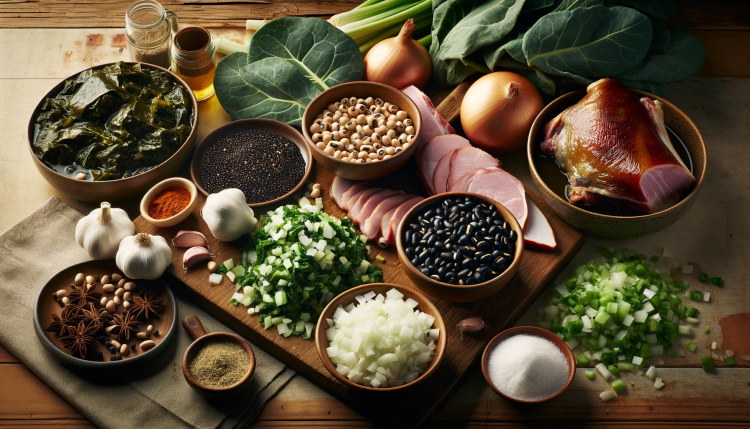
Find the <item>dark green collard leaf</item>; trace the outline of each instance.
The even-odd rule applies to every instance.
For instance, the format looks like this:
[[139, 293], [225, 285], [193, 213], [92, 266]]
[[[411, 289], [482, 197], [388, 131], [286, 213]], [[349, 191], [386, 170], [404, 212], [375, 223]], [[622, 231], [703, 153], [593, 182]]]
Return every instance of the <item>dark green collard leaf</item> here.
[[617, 4], [631, 7], [651, 16], [662, 19], [673, 15], [677, 12], [679, 5], [677, 0], [607, 0], [607, 4]]
[[631, 68], [644, 59], [652, 40], [652, 28], [648, 18], [631, 8], [594, 6], [561, 12], [554, 12], [544, 16], [524, 35], [523, 48], [529, 64], [535, 65], [547, 73], [566, 76], [592, 78], [617, 75]]
[[489, 0], [475, 7], [454, 25], [441, 41], [440, 49], [436, 58], [442, 60], [451, 59], [460, 59], [483, 47], [499, 41], [509, 33], [513, 28], [524, 3], [524, 0]]
[[525, 64], [527, 61], [522, 48], [523, 39], [524, 35], [530, 26], [524, 26], [517, 24], [509, 34], [500, 41], [485, 47], [483, 51], [485, 64], [489, 69], [494, 70], [498, 61], [503, 58], [506, 53], [511, 56], [514, 60]]
[[359, 80], [364, 70], [364, 63], [358, 47], [350, 37], [326, 21], [316, 18], [283, 17], [269, 22], [254, 34], [247, 53], [234, 53], [219, 61], [214, 81], [217, 97], [224, 108], [233, 119], [264, 117], [278, 120], [294, 125], [299, 125], [306, 105], [318, 94], [329, 87], [342, 83]]
[[503, 57], [497, 61], [494, 71], [498, 71], [505, 70], [520, 74], [525, 77], [541, 91], [549, 95], [555, 95], [556, 86], [555, 81], [541, 70], [534, 66], [528, 66], [527, 64], [519, 62], [509, 57]]
[[526, 0], [521, 11], [522, 12], [528, 12], [540, 10], [554, 6], [555, 0]]
[[445, 0], [433, 11], [432, 39], [429, 51], [432, 61], [433, 68], [432, 75], [438, 85], [445, 87], [459, 84], [469, 76], [477, 72], [474, 68], [466, 65], [459, 59], [445, 60], [441, 60], [437, 58], [442, 41], [450, 31], [460, 20], [471, 12], [476, 6], [480, 4], [480, 0]]
[[638, 81], [623, 79], [618, 78], [619, 81], [629, 88], [633, 88], [638, 89], [654, 94], [658, 96], [665, 96], [665, 86], [660, 84], [644, 81]]
[[601, 0], [562, 0], [555, 8], [552, 12], [557, 12], [576, 9], [578, 8], [595, 6], [596, 5], [603, 5], [605, 1]]
[[450, 60], [433, 62], [433, 76], [438, 84], [443, 87], [454, 86], [459, 84], [465, 80], [470, 76], [478, 72], [475, 68], [464, 64], [461, 59], [454, 59]]
[[658, 85], [662, 85], [687, 79], [701, 69], [705, 59], [705, 50], [699, 39], [691, 33], [676, 28], [666, 29], [668, 36], [666, 46], [657, 46], [653, 53], [640, 64], [626, 71], [616, 78], [631, 81], [644, 81]]

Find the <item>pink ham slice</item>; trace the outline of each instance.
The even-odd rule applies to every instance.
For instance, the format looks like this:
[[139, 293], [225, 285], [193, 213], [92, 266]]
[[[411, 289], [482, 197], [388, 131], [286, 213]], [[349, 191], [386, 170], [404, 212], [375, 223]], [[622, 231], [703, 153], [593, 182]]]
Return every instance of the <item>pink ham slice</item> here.
[[524, 243], [529, 248], [551, 250], [556, 248], [556, 241], [554, 232], [542, 211], [537, 207], [531, 199], [527, 199], [527, 203], [529, 211], [528, 219], [526, 227], [524, 231]]
[[447, 186], [448, 178], [450, 174], [450, 164], [452, 156], [458, 149], [447, 153], [441, 157], [433, 173], [432, 180], [432, 185], [433, 195], [448, 192]]
[[380, 228], [381, 236], [386, 239], [389, 229], [390, 221], [398, 208], [399, 207], [395, 207], [390, 210], [381, 218], [380, 223]]
[[345, 192], [358, 182], [353, 180], [343, 178], [339, 176], [335, 176], [331, 185], [330, 192], [331, 199], [341, 208], [344, 201], [343, 197]]
[[382, 232], [384, 237], [389, 244], [396, 245], [396, 235], [398, 231], [398, 228], [405, 214], [418, 203], [425, 198], [417, 196], [413, 196], [401, 204], [395, 211], [390, 221], [387, 229], [383, 227]]
[[451, 126], [436, 110], [430, 99], [424, 93], [414, 86], [410, 86], [402, 90], [402, 91], [413, 100], [420, 112], [422, 121], [419, 139], [419, 145], [418, 149], [424, 146], [432, 139], [440, 135], [451, 134], [455, 134], [455, 130]]
[[371, 183], [367, 182], [357, 182], [351, 187], [343, 193], [342, 200], [343, 205], [338, 203], [341, 209], [345, 210], [349, 209], [350, 205], [356, 202], [356, 197], [360, 194], [366, 190], [371, 188]]
[[450, 172], [447, 181], [446, 189], [450, 189], [459, 179], [469, 172], [478, 168], [482, 168], [499, 167], [499, 161], [488, 153], [481, 149], [473, 147], [468, 147], [454, 151], [450, 161]]
[[520, 181], [509, 173], [497, 167], [481, 168], [472, 171], [463, 176], [453, 187], [451, 191], [469, 192], [485, 196], [496, 201], [508, 209], [516, 218], [522, 228], [526, 227], [529, 211], [524, 187]]
[[370, 216], [381, 202], [392, 196], [404, 192], [390, 189], [385, 189], [373, 194], [366, 198], [362, 198], [356, 203], [358, 204], [362, 202], [361, 208], [355, 212], [354, 208], [349, 214], [350, 219], [356, 224], [363, 225], [365, 220]]
[[354, 221], [364, 205], [369, 199], [373, 195], [386, 190], [385, 188], [376, 187], [372, 187], [366, 189], [350, 198], [347, 204], [347, 208], [348, 212], [347, 216], [353, 221]]
[[417, 160], [420, 176], [425, 186], [430, 193], [435, 194], [432, 185], [432, 180], [433, 174], [440, 160], [444, 155], [457, 149], [466, 148], [471, 147], [471, 143], [466, 139], [454, 134], [435, 137], [425, 144], [417, 154]]
[[[402, 192], [388, 197], [378, 204], [372, 212], [365, 217], [367, 209], [367, 204], [360, 214], [360, 231], [371, 240], [376, 238], [381, 228], [381, 219], [387, 212], [397, 207], [409, 199], [413, 198], [413, 196]], [[377, 196], [372, 199], [377, 199]]]

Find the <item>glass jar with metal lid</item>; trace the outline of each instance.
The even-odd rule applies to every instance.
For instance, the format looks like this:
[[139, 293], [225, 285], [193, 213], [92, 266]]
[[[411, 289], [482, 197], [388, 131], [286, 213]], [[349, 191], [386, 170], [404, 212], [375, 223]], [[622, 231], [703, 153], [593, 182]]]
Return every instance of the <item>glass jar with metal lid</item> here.
[[174, 13], [166, 11], [159, 2], [151, 0], [138, 0], [131, 5], [126, 13], [126, 36], [130, 57], [133, 61], [153, 64], [168, 69], [170, 65], [170, 50], [172, 43], [172, 32], [178, 29], [177, 17]]

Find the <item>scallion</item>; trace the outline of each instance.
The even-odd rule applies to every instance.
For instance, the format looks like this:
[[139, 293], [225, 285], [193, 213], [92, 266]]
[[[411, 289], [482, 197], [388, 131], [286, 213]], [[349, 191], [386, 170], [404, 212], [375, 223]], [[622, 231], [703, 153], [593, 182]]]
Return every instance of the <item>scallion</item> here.
[[687, 350], [691, 352], [695, 352], [697, 345], [693, 342], [689, 342], [686, 347]]
[[611, 385], [615, 392], [621, 392], [625, 390], [627, 388], [623, 380], [617, 380], [611, 383]]
[[705, 355], [701, 357], [701, 365], [705, 372], [706, 371], [713, 370], [716, 368], [711, 356], [709, 355]]
[[722, 278], [720, 277], [712, 277], [711, 280], [712, 285], [719, 286], [721, 286], [722, 282]]
[[707, 281], [708, 281], [708, 274], [706, 273], [701, 273], [698, 278], [699, 282], [704, 283]]
[[[593, 380], [596, 378], [596, 372], [592, 370], [584, 370], [585, 375], [588, 379]], [[729, 360], [729, 358], [727, 358], [727, 363]]]
[[734, 366], [736, 363], [734, 356], [729, 356], [725, 358], [725, 363], [726, 361], [727, 366]]

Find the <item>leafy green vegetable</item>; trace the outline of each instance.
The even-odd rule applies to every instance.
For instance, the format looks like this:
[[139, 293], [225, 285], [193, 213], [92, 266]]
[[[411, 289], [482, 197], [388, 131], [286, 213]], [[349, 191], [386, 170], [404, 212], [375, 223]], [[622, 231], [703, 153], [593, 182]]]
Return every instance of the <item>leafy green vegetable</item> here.
[[578, 8], [595, 6], [596, 5], [603, 5], [605, 1], [601, 0], [562, 0], [556, 7], [552, 12], [557, 12], [561, 11], [572, 10]]
[[233, 119], [252, 118], [271, 118], [293, 125], [300, 125], [304, 109], [314, 97], [331, 86], [360, 79], [364, 69], [364, 62], [357, 45], [349, 36], [326, 21], [316, 18], [284, 17], [266, 23], [253, 35], [247, 54], [239, 52], [231, 54], [220, 61], [215, 74], [214, 83], [217, 96], [222, 106]]
[[646, 14], [662, 19], [675, 14], [678, 8], [678, 0], [606, 0], [610, 3], [622, 5], [634, 8]]
[[521, 13], [526, 12], [537, 11], [543, 9], [554, 6], [555, 0], [525, 0]]
[[516, 25], [510, 33], [500, 41], [485, 47], [483, 51], [484, 59], [487, 66], [490, 70], [495, 70], [498, 66], [498, 61], [506, 54], [510, 55], [513, 59], [525, 65], [527, 61], [522, 49], [523, 37], [531, 26]]
[[546, 72], [564, 76], [593, 78], [618, 75], [634, 66], [644, 59], [652, 38], [652, 28], [648, 18], [633, 9], [618, 6], [612, 7], [595, 6], [560, 12], [554, 12], [544, 16], [524, 35], [523, 49], [529, 64], [535, 65]]
[[244, 274], [238, 277], [235, 293], [230, 302], [238, 302], [249, 308], [249, 314], [259, 314], [266, 328], [276, 325], [281, 335], [301, 335], [305, 338], [310, 338], [313, 327], [325, 305], [341, 292], [364, 283], [375, 283], [382, 280], [382, 270], [367, 261], [369, 251], [361, 235], [355, 231], [349, 219], [337, 219], [321, 212], [321, 206], [315, 205], [302, 208], [290, 205], [280, 207], [261, 218], [258, 228], [242, 255], [238, 265], [244, 268]]
[[63, 90], [53, 98], [47, 98], [36, 121], [39, 131], [33, 144], [34, 155], [49, 165], [73, 166], [65, 172], [88, 171], [95, 180], [121, 179], [142, 173], [162, 163], [175, 153], [187, 139], [192, 129], [194, 114], [190, 97], [186, 89], [165, 72], [135, 64], [116, 63], [97, 70], [90, 69], [66, 81]]
[[660, 45], [642, 63], [617, 76], [618, 79], [632, 81], [646, 81], [658, 84], [666, 84], [686, 79], [698, 72], [702, 68], [705, 58], [705, 50], [699, 39], [691, 33], [675, 28], [669, 29], [665, 27], [660, 33]]

